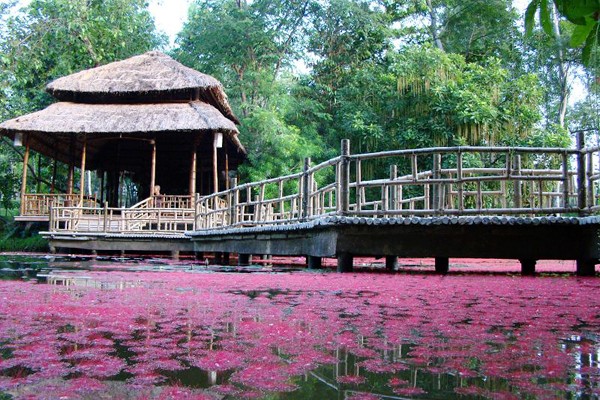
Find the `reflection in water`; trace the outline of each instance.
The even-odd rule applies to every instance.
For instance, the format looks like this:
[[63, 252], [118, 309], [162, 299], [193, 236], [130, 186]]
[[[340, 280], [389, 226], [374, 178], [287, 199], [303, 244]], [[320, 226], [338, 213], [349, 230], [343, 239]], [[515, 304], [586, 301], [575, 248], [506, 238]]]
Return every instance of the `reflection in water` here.
[[68, 261], [57, 260], [60, 270], [34, 267], [51, 285], [22, 280], [0, 282], [0, 398], [4, 392], [19, 398], [96, 398], [101, 395], [110, 398], [136, 399], [157, 398], [231, 399], [250, 398], [311, 399], [488, 398], [587, 398], [599, 395], [600, 300], [596, 294], [600, 284], [595, 278], [584, 279], [557, 277], [531, 278], [503, 276], [429, 276], [375, 274], [271, 273], [246, 274], [210, 273], [196, 266], [138, 262], [95, 268], [93, 260], [75, 261], [89, 263], [87, 271], [70, 270]]

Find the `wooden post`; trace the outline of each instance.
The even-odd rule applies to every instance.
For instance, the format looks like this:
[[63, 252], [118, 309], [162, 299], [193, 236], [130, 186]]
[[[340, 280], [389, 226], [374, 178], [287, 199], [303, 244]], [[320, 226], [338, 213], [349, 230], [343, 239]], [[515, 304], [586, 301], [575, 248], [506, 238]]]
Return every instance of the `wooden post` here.
[[349, 184], [350, 178], [350, 170], [349, 166], [350, 162], [349, 155], [350, 157], [350, 143], [349, 139], [343, 139], [341, 142], [341, 155], [340, 172], [338, 177], [340, 190], [338, 204], [338, 208], [341, 215], [348, 215], [350, 200]]
[[[75, 137], [72, 133], [70, 139], [69, 160], [69, 164], [67, 184], [67, 194], [72, 195], [74, 187], [74, 157]], [[70, 201], [67, 204], [71, 207]]]
[[83, 207], [83, 202], [85, 190], [85, 175], [86, 163], [87, 143], [87, 139], [86, 135], [84, 135], [84, 139], [82, 151], [81, 164], [80, 188], [79, 205], [81, 207]]
[[337, 272], [343, 273], [344, 272], [352, 272], [353, 270], [353, 256], [350, 254], [346, 253], [342, 253], [337, 256]]
[[103, 232], [107, 232], [108, 230], [108, 202], [104, 202], [103, 219]]
[[587, 188], [587, 194], [586, 198], [587, 208], [591, 208], [591, 207], [595, 206], [595, 201], [594, 186], [595, 186], [591, 180], [592, 176], [594, 172], [593, 161], [593, 154], [588, 152], [587, 157], [587, 166], [586, 170]]
[[[398, 203], [399, 199], [398, 198], [398, 193], [397, 186], [392, 184], [390, 187], [390, 191], [389, 204], [388, 209], [393, 210], [401, 209], [401, 207]], [[397, 165], [390, 165], [390, 181], [394, 182], [393, 181], [397, 179]]]
[[234, 190], [237, 185], [237, 178], [232, 178], [228, 181], [231, 182], [227, 185], [231, 187], [231, 188], [228, 192], [229, 216], [229, 220], [228, 222], [231, 227], [237, 223], [237, 190]]
[[150, 142], [152, 147], [151, 154], [151, 162], [150, 187], [149, 189], [150, 197], [152, 197], [154, 193], [154, 189], [156, 185], [156, 167], [157, 147], [156, 142], [157, 141], [153, 140]]
[[592, 259], [577, 259], [576, 262], [576, 275], [579, 276], [595, 276], [595, 267], [596, 261]]
[[393, 271], [397, 269], [398, 265], [398, 257], [396, 256], [387, 256], [385, 257], [386, 265], [386, 269], [389, 271]]
[[20, 213], [22, 216], [25, 212], [25, 198], [27, 187], [28, 164], [29, 160], [30, 146], [29, 136], [27, 136], [25, 140], [26, 144], [23, 162], [22, 180], [21, 185], [21, 200]]
[[308, 170], [310, 167], [311, 159], [307, 157], [304, 159], [304, 163], [302, 179], [302, 192], [301, 197], [302, 195], [301, 206], [301, 217], [304, 221], [306, 219], [310, 216], [309, 213], [309, 198], [310, 194], [309, 190], [310, 190]]
[[306, 257], [307, 265], [308, 269], [311, 270], [321, 269], [322, 267], [322, 258], [320, 257], [314, 256], [310, 256], [310, 255]]
[[522, 275], [531, 276], [535, 275], [535, 268], [537, 260], [533, 259], [520, 259], [521, 267], [521, 271]]
[[196, 145], [194, 144], [191, 151], [191, 162], [189, 178], [189, 195], [193, 197], [196, 191], [196, 185], [197, 163], [197, 156]]
[[516, 155], [514, 158], [514, 171], [517, 177], [514, 183], [514, 208], [518, 209], [522, 208], [522, 201], [521, 182], [520, 178], [521, 172], [521, 155]]
[[213, 144], [212, 151], [213, 149], [212, 159], [212, 163], [213, 185], [213, 193], [217, 193], [219, 191], [218, 172], [218, 149], [217, 145], [218, 139], [218, 132], [213, 133]]
[[562, 155], [562, 161], [563, 183], [563, 208], [569, 208], [569, 187], [570, 186], [569, 179], [569, 169], [568, 156], [565, 151]]
[[[443, 205], [443, 185], [440, 183], [434, 183], [431, 192], [432, 196], [431, 207], [434, 212], [441, 212]], [[441, 179], [441, 154], [435, 153], [433, 156], [433, 172], [432, 177], [434, 180]]]
[[447, 257], [435, 257], [435, 269], [436, 273], [441, 274], [447, 274], [449, 270], [449, 258]]
[[577, 131], [577, 148], [578, 152], [577, 157], [577, 183], [578, 205], [578, 212], [581, 217], [587, 213], [586, 207], [587, 203], [586, 198], [587, 193], [586, 186], [586, 156], [584, 152], [584, 147], [585, 137], [583, 131]]
[[238, 266], [246, 266], [250, 265], [251, 261], [251, 255], [249, 254], [238, 254]]
[[228, 142], [229, 141], [225, 140], [224, 141], [224, 146], [225, 166], [225, 180], [226, 188], [224, 189], [228, 190], [230, 188], [229, 167], [228, 143]]
[[457, 155], [457, 184], [458, 200], [457, 198], [458, 204], [458, 209], [461, 213], [464, 209], [463, 174], [462, 170], [463, 162], [463, 154], [460, 150]]

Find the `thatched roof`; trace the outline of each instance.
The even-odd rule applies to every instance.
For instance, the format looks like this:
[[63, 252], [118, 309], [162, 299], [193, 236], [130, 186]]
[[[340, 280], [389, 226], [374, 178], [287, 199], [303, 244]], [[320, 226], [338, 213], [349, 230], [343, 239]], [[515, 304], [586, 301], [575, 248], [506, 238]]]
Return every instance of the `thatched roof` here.
[[46, 90], [59, 100], [67, 101], [97, 103], [130, 102], [157, 102], [163, 99], [168, 101], [177, 100], [201, 100], [212, 105], [233, 122], [239, 123], [232, 111], [226, 95], [220, 82], [213, 77], [184, 66], [163, 53], [156, 51], [152, 51], [144, 54], [102, 66], [86, 70], [60, 78], [48, 84]]

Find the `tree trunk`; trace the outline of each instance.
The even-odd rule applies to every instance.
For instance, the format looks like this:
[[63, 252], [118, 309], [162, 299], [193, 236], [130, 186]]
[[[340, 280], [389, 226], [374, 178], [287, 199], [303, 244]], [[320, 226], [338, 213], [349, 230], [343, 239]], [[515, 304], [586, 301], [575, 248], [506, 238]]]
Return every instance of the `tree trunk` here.
[[432, 0], [425, 0], [428, 8], [430, 19], [431, 24], [430, 25], [430, 32], [432, 36], [433, 41], [436, 47], [444, 52], [444, 47], [439, 37], [439, 33], [438, 20], [437, 15], [432, 4]]

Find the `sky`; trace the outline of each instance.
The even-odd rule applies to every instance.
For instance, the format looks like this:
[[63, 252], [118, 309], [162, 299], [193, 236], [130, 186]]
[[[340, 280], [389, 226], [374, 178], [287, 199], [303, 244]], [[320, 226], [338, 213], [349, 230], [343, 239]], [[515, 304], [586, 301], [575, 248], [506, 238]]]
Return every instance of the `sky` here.
[[149, 10], [154, 17], [157, 28], [168, 35], [170, 42], [171, 47], [177, 34], [181, 29], [184, 23], [187, 19], [187, 11], [192, 0], [151, 0], [149, 4]]

